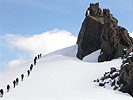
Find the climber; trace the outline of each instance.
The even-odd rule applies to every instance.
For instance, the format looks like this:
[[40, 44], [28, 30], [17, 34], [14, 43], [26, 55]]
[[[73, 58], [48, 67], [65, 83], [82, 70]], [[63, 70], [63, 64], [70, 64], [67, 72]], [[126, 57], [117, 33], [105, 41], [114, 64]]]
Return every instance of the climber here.
[[31, 72], [33, 68], [33, 64], [31, 64], [30, 69]]
[[24, 75], [25, 74], [21, 74], [21, 81], [23, 81]]
[[10, 89], [10, 85], [8, 83], [7, 87], [7, 91], [8, 93]]
[[16, 81], [14, 79], [13, 83], [14, 89], [16, 85]]
[[20, 79], [16, 78], [16, 85], [18, 85], [19, 80]]
[[30, 74], [30, 70], [27, 71], [29, 77]]
[[1, 89], [0, 92], [0, 97], [3, 97], [4, 93], [3, 89]]

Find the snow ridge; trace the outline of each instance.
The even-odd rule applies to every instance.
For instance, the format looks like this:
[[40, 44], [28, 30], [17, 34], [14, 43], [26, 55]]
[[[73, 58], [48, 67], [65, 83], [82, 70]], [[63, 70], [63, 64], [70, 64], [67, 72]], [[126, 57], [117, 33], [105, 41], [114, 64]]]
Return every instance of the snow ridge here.
[[[68, 47], [43, 56], [38, 60], [36, 66], [33, 67], [32, 74], [31, 73], [30, 77], [24, 78], [24, 82], [19, 82], [19, 85], [14, 89], [11, 88], [10, 92], [5, 94], [2, 98], [0, 98], [2, 100], [6, 100], [11, 99], [9, 100], [28, 99], [79, 99], [100, 99], [104, 100], [111, 99], [115, 99], [120, 100], [124, 99], [129, 100], [133, 98], [127, 94], [122, 93], [118, 91], [114, 91], [111, 89], [101, 88], [94, 83], [93, 80], [100, 76], [102, 76], [105, 71], [109, 70], [112, 66], [116, 66], [119, 68], [122, 63], [122, 59], [116, 59], [111, 61], [99, 63], [95, 61], [95, 56], [96, 58], [99, 54], [98, 53], [94, 53], [92, 57], [94, 58], [88, 58], [88, 61], [91, 61], [86, 63], [87, 59], [86, 57], [86, 61], [82, 61], [76, 58], [77, 46], [78, 45], [73, 45], [75, 46]], [[7, 70], [4, 72], [0, 73], [0, 88], [2, 88], [6, 91], [5, 84], [12, 84], [12, 80], [13, 78], [19, 76], [23, 72], [26, 76], [27, 74], [27, 68], [28, 70], [30, 64], [33, 64], [33, 61], [30, 61], [26, 63], [17, 67]]]

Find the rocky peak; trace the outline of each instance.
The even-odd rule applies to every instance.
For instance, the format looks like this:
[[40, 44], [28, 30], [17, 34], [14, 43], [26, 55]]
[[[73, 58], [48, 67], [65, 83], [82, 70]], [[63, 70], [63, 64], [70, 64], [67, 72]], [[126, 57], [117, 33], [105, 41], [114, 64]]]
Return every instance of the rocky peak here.
[[[90, 6], [86, 12], [86, 17], [88, 15], [96, 17], [99, 17], [103, 15], [103, 13], [101, 9], [100, 7], [99, 9], [99, 3], [94, 3], [96, 4], [91, 3]], [[88, 13], [89, 11], [89, 15]]]
[[103, 13], [101, 9], [99, 7], [99, 3], [95, 3], [97, 4], [90, 4], [90, 6], [87, 10], [86, 12], [86, 16], [82, 24], [82, 26], [79, 33], [77, 43], [78, 45], [78, 49], [77, 56], [79, 59], [83, 59], [83, 57], [101, 48], [101, 37], [102, 29], [104, 24], [102, 14], [103, 16], [102, 12]]
[[110, 13], [110, 10], [108, 9], [103, 9], [103, 11], [104, 23], [107, 23], [111, 20], [112, 16]]
[[83, 59], [83, 57], [99, 49], [101, 49], [101, 53], [98, 58], [99, 63], [100, 62], [104, 61], [108, 61], [119, 57], [123, 57], [125, 48], [128, 49], [133, 46], [133, 40], [129, 35], [128, 31], [124, 28], [120, 26], [118, 26], [118, 20], [111, 14], [109, 9], [103, 9], [103, 12], [99, 6], [99, 3], [92, 4], [92, 2], [86, 12], [86, 16], [82, 24], [82, 26], [79, 33], [77, 42], [78, 46], [78, 49], [77, 56], [79, 59]]
[[113, 16], [110, 12], [110, 10], [108, 9], [103, 9], [103, 14], [104, 24], [111, 22], [113, 22], [114, 26], [116, 25], [117, 27], [118, 23], [118, 20], [114, 17]]
[[[102, 82], [108, 78], [111, 78], [112, 86], [116, 85], [120, 85], [119, 86], [115, 86], [114, 90], [115, 89], [119, 88], [122, 92], [124, 92], [128, 93], [133, 96], [133, 39], [130, 37], [128, 32], [124, 27], [118, 26], [118, 20], [111, 14], [109, 9], [103, 9], [103, 12], [99, 6], [99, 3], [94, 3], [96, 4], [90, 4], [90, 6], [87, 10], [86, 12], [86, 16], [82, 24], [82, 26], [79, 33], [77, 42], [78, 48], [77, 56], [80, 60], [81, 59], [87, 55], [99, 49], [101, 49], [101, 52], [98, 58], [98, 61], [101, 62], [105, 61], [109, 61], [116, 58], [120, 57], [124, 59], [123, 62], [122, 66], [121, 64], [121, 69], [117, 71], [112, 74], [105, 73], [103, 78], [102, 79], [101, 78]], [[99, 83], [100, 86], [104, 86], [106, 83]], [[116, 82], [115, 78], [120, 80]], [[116, 73], [114, 76], [112, 75], [115, 73]], [[97, 80], [98, 82], [100, 81], [98, 80]]]
[[101, 39], [101, 53], [98, 59], [99, 62], [106, 61], [108, 61], [119, 57], [123, 57], [125, 53], [124, 50], [125, 48], [128, 49], [133, 46], [133, 44], [130, 36], [129, 35], [128, 31], [124, 28], [120, 26], [118, 26], [118, 20], [115, 18], [114, 18], [112, 14], [111, 15], [109, 9], [104, 9], [103, 11], [104, 25], [102, 30]]

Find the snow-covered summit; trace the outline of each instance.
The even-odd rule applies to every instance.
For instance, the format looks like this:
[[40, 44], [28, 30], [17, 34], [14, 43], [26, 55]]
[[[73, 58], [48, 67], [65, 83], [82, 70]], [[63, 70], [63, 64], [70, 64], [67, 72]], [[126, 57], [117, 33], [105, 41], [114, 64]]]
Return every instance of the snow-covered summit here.
[[[22, 99], [26, 100], [31, 99], [37, 99], [35, 100], [42, 99], [92, 99], [90, 100], [97, 99], [106, 99], [104, 100], [111, 99], [121, 100], [124, 99], [132, 99], [132, 97], [127, 94], [124, 94], [118, 91], [113, 91], [112, 89], [108, 88], [102, 88], [97, 86], [93, 81], [95, 79], [102, 75], [105, 71], [109, 71], [110, 67], [115, 66], [119, 67], [121, 64], [121, 59], [117, 59], [110, 61], [101, 63], [97, 63], [97, 61], [96, 60], [99, 54], [99, 51], [97, 51], [84, 58], [84, 62], [76, 58], [77, 46], [78, 45], [73, 45], [75, 46], [68, 47], [43, 56], [38, 60], [36, 66], [33, 67], [33, 70], [28, 78], [27, 73], [28, 68], [29, 70], [30, 64], [34, 62], [32, 61], [28, 61], [28, 62], [24, 64], [5, 71], [0, 73], [0, 88], [3, 88], [6, 92], [6, 84], [10, 84], [11, 88], [9, 93], [5, 92], [3, 98], [0, 98], [2, 100], [8, 100], [6, 99], [15, 100]], [[20, 81], [17, 87], [13, 89], [13, 84], [12, 82], [17, 76], [20, 80], [20, 76], [23, 72], [25, 76], [24, 81]]]

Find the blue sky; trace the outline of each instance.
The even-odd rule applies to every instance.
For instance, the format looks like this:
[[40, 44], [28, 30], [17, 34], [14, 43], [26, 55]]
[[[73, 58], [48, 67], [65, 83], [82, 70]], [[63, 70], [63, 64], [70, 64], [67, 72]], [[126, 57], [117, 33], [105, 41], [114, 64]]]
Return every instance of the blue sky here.
[[129, 32], [133, 31], [132, 28], [133, 26], [131, 22], [133, 22], [132, 17], [133, 19], [133, 3], [132, 5], [133, 0], [0, 0], [0, 34], [10, 33], [17, 34], [36, 34], [49, 30], [56, 28], [63, 29], [65, 29], [71, 32], [75, 35], [77, 35], [81, 26], [82, 20], [83, 22], [85, 12], [91, 2], [95, 2], [99, 1], [100, 3], [101, 8], [109, 8], [115, 17], [118, 18], [119, 22], [119, 24], [127, 28]]
[[[119, 22], [119, 25], [124, 26], [129, 32], [133, 32], [133, 0], [0, 0], [0, 36], [2, 36], [9, 33], [12, 34], [18, 34], [26, 36], [31, 36], [35, 34], [39, 34], [57, 28], [61, 30], [66, 30], [70, 32], [75, 36], [78, 34], [83, 21], [86, 10], [89, 6], [89, 3], [92, 3], [99, 2], [102, 9], [104, 8], [108, 8], [110, 9], [113, 16], [117, 18]], [[4, 39], [0, 39], [0, 70], [2, 70], [4, 65], [2, 64], [4, 64], [11, 60], [16, 59], [17, 59], [19, 55], [23, 55], [25, 59], [29, 59], [29, 52], [22, 50], [21, 50], [17, 48], [9, 49], [5, 40]]]

